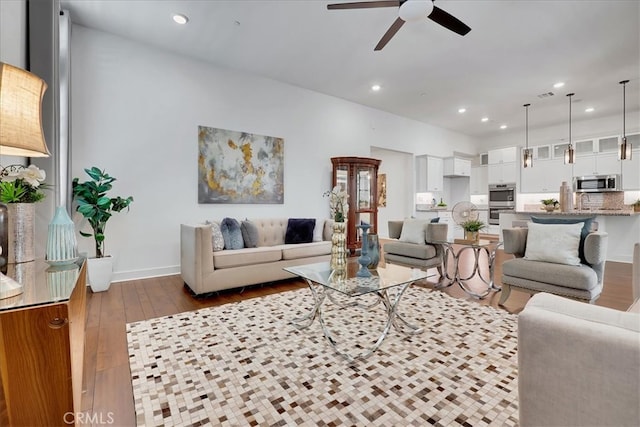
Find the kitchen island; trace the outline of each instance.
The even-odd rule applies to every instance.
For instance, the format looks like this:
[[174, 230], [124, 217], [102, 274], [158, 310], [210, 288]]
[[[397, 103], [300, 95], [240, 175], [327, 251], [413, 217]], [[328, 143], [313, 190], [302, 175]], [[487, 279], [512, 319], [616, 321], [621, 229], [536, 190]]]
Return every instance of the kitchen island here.
[[517, 226], [526, 226], [526, 222], [530, 221], [531, 216], [544, 217], [572, 218], [579, 217], [594, 217], [599, 231], [607, 232], [609, 236], [607, 254], [607, 260], [611, 261], [631, 263], [632, 259], [633, 246], [636, 242], [640, 242], [640, 214], [629, 209], [617, 210], [602, 209], [598, 210], [576, 210], [568, 212], [555, 211], [550, 213], [543, 210], [536, 211], [530, 210], [517, 210], [513, 212], [500, 213], [500, 240], [502, 240], [502, 229]]

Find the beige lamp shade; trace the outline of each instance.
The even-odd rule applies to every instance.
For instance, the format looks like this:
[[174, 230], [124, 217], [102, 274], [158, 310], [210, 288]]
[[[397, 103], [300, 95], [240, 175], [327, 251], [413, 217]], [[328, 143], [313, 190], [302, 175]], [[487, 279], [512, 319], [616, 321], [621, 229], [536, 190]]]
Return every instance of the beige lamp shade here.
[[41, 107], [42, 101], [47, 85], [44, 81], [32, 73], [5, 63], [0, 62], [0, 155], [32, 157], [46, 157], [50, 155], [43, 136]]

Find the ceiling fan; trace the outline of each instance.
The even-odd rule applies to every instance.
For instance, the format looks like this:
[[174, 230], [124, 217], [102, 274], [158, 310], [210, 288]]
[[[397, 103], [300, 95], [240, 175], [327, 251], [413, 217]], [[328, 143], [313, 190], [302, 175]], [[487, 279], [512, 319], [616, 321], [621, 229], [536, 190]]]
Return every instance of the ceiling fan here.
[[471, 28], [455, 17], [434, 5], [434, 0], [383, 0], [379, 1], [353, 2], [344, 3], [330, 4], [326, 7], [330, 10], [341, 9], [361, 9], [368, 8], [399, 7], [399, 16], [379, 41], [374, 50], [378, 51], [382, 49], [407, 21], [415, 21], [426, 17], [433, 21], [454, 32], [463, 36], [469, 32]]

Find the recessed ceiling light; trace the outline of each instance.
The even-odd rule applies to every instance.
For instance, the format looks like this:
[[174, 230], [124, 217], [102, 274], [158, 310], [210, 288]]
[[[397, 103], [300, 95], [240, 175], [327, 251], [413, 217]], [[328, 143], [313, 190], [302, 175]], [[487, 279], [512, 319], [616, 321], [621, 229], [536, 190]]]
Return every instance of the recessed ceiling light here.
[[381, 88], [381, 86], [377, 84], [374, 85], [372, 85], [371, 88], [373, 91], [379, 91]]
[[466, 112], [466, 108], [459, 108], [458, 111], [458, 113], [462, 113]]
[[504, 124], [500, 126], [500, 129], [506, 129], [507, 127], [508, 126]]
[[594, 108], [593, 107], [589, 107], [585, 109], [585, 112], [589, 113], [594, 111]]
[[186, 24], [189, 20], [187, 16], [182, 14], [173, 14], [172, 19], [178, 24], [182, 25]]
[[487, 122], [489, 119], [488, 117], [484, 117], [480, 120], [483, 122]]
[[566, 84], [563, 82], [558, 82], [554, 84], [553, 87], [557, 89], [558, 88], [560, 88], [564, 86]]

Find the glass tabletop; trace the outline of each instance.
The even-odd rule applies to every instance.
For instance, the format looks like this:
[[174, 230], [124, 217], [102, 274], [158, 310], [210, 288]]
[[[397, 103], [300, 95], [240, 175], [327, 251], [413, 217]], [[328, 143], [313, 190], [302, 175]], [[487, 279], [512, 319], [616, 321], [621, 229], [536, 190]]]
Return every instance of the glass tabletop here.
[[346, 269], [342, 273], [332, 270], [328, 262], [311, 264], [283, 268], [284, 270], [315, 283], [351, 296], [358, 296], [391, 288], [435, 276], [435, 274], [429, 274], [424, 270], [391, 264], [381, 265], [375, 270], [371, 270], [372, 276], [368, 278], [357, 277], [356, 273], [360, 267], [356, 262], [349, 262]]
[[432, 243], [450, 245], [454, 244], [466, 246], [477, 247], [488, 247], [494, 245], [500, 245], [502, 242], [492, 240], [480, 239], [477, 241], [468, 240], [455, 238], [456, 239], [438, 240]]

